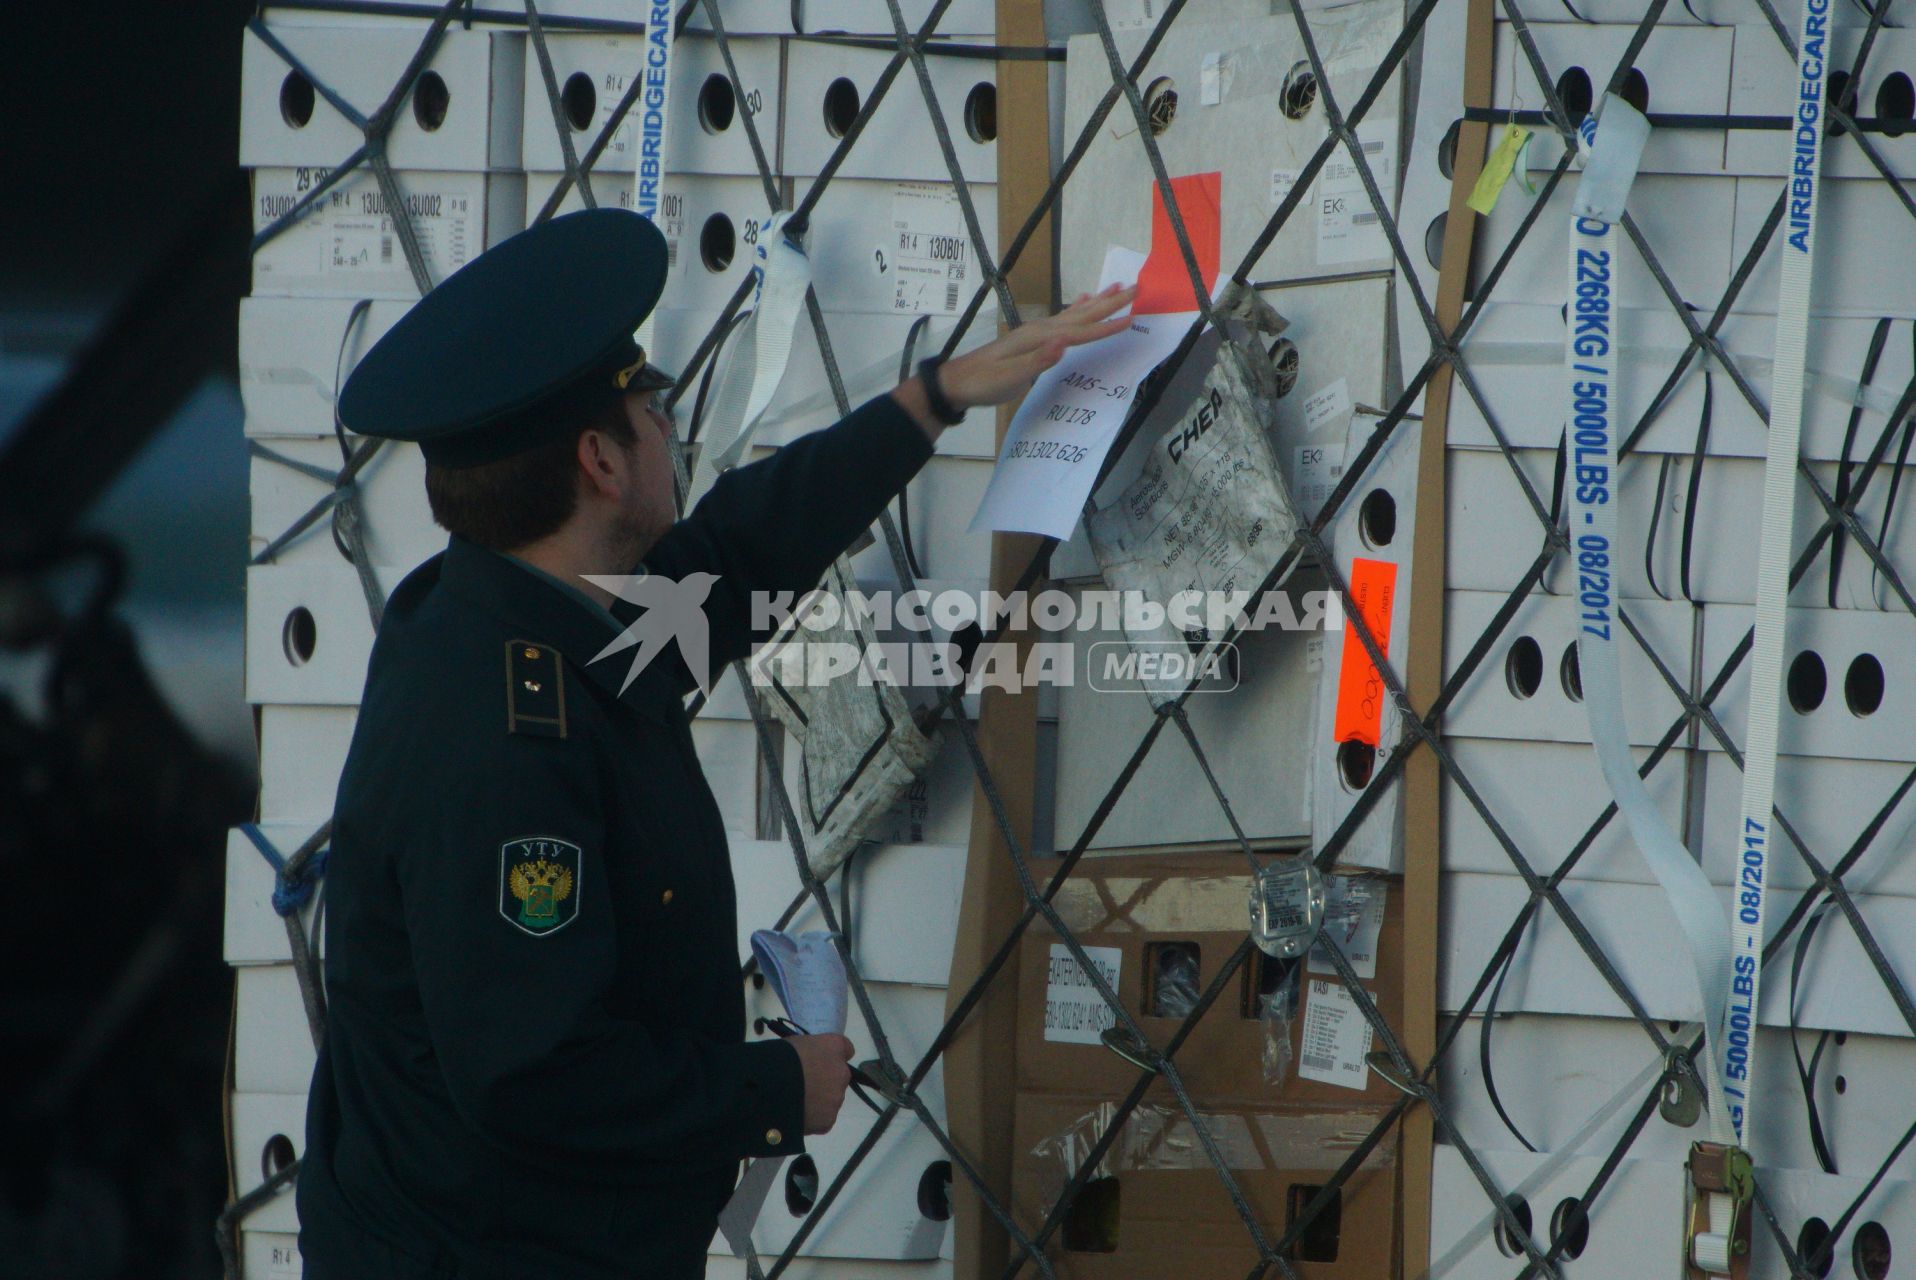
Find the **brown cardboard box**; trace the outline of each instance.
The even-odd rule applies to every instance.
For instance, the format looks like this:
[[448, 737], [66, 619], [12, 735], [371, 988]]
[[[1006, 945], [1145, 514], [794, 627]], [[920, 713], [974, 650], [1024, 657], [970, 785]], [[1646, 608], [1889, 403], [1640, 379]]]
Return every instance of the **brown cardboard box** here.
[[[1335, 974], [1299, 973], [1304, 989], [1291, 1030], [1292, 1068], [1280, 1085], [1266, 1083], [1263, 1064], [1264, 1022], [1255, 1015], [1259, 954], [1254, 952], [1175, 1054], [1180, 1073], [1268, 1242], [1275, 1243], [1398, 1099], [1393, 1089], [1363, 1064], [1362, 1030]], [[1160, 1078], [1125, 1123], [1047, 1251], [1059, 1275], [1077, 1280], [1237, 1277], [1251, 1272], [1259, 1257], [1254, 1241], [1186, 1114]], [[1047, 924], [1038, 923], [1020, 941], [1013, 1152], [1013, 1211], [1027, 1233], [1037, 1233], [1071, 1174], [1080, 1167], [1142, 1071], [1100, 1042], [1104, 1006]], [[1155, 1047], [1165, 1047], [1183, 1019], [1151, 1014], [1167, 947], [1194, 965], [1197, 991], [1205, 990], [1248, 936], [1251, 869], [1239, 853], [1108, 856], [1080, 862], [1053, 900], [1059, 916], [1104, 972]], [[1314, 1216], [1288, 1255], [1299, 1274], [1312, 1280], [1371, 1280], [1393, 1274], [1397, 1137], [1381, 1141], [1327, 1209]], [[1385, 898], [1373, 949], [1375, 974], [1363, 984], [1388, 1023], [1401, 1011], [1403, 895], [1385, 881], [1366, 881]], [[1304, 1078], [1296, 1070], [1307, 1047], [1344, 1063], [1343, 1084]], [[1035, 861], [1032, 874], [1044, 884], [1059, 864]], [[1317, 1000], [1336, 1013], [1309, 1016]]]
[[[1046, 1249], [1058, 1276], [1071, 1280], [1224, 1280], [1249, 1274], [1259, 1258], [1255, 1242], [1186, 1116], [1174, 1103], [1145, 1102], [1132, 1113]], [[1274, 1245], [1388, 1108], [1356, 1103], [1344, 1109], [1238, 1102], [1198, 1106], [1267, 1241]], [[1393, 1273], [1393, 1215], [1396, 1180], [1394, 1136], [1380, 1143], [1336, 1194], [1334, 1206], [1320, 1210], [1286, 1254], [1304, 1280], [1378, 1280]], [[1116, 1100], [1075, 1093], [1025, 1093], [1017, 1099], [1012, 1212], [1027, 1235], [1036, 1235], [1069, 1178], [1111, 1120]]]
[[[1206, 988], [1247, 937], [1251, 870], [1240, 853], [1226, 853], [1117, 856], [1081, 860], [1053, 900], [1059, 915], [1095, 962], [1116, 964], [1115, 990], [1155, 1048], [1165, 1048], [1184, 1019], [1152, 1015], [1154, 976], [1160, 965], [1158, 948], [1196, 948], [1198, 992]], [[1174, 1061], [1193, 1096], [1348, 1108], [1360, 1104], [1391, 1105], [1397, 1092], [1372, 1070], [1346, 1071], [1346, 1084], [1308, 1079], [1299, 1074], [1312, 1001], [1322, 998], [1349, 1024], [1359, 1016], [1334, 973], [1301, 972], [1299, 999], [1291, 1031], [1292, 1067], [1279, 1087], [1266, 1082], [1263, 1065], [1264, 1024], [1257, 1016], [1252, 984], [1271, 961], [1254, 951], [1178, 1050]], [[1094, 1018], [1109, 1015], [1049, 925], [1040, 918], [1021, 939], [1016, 1057], [1019, 1092], [1075, 1090], [1120, 1097], [1136, 1083], [1141, 1070], [1100, 1042]], [[1365, 883], [1386, 896], [1373, 977], [1361, 983], [1388, 1025], [1397, 1026], [1401, 1010], [1403, 897], [1398, 884], [1375, 878]], [[1031, 871], [1040, 886], [1057, 870], [1056, 861], [1034, 860]], [[1151, 1098], [1169, 1098], [1168, 1085], [1154, 1083]], [[1074, 999], [1052, 999], [1075, 986]], [[1312, 978], [1329, 985], [1313, 993]]]

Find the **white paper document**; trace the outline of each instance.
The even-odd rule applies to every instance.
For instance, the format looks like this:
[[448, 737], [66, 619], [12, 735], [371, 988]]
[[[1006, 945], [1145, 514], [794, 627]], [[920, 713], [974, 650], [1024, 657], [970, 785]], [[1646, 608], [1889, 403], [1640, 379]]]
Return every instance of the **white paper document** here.
[[848, 1010], [848, 982], [843, 960], [827, 931], [812, 931], [797, 935], [760, 928], [750, 936], [754, 957], [792, 1020], [807, 1034], [844, 1033]]
[[[1009, 425], [998, 463], [969, 530], [1022, 531], [1066, 539], [1072, 534], [1104, 459], [1127, 415], [1139, 382], [1170, 354], [1196, 318], [1196, 311], [1135, 316], [1129, 329], [1099, 341], [1070, 349], [1059, 363], [1039, 376]], [[1146, 257], [1130, 249], [1108, 248], [1099, 287], [1135, 281]]]
[[[1324, 165], [1317, 184], [1319, 213], [1316, 242], [1317, 262], [1323, 266], [1390, 258], [1392, 250], [1355, 163], [1340, 145]], [[1361, 148], [1381, 195], [1388, 201], [1393, 197], [1397, 142], [1395, 125], [1376, 130], [1378, 136], [1366, 137], [1367, 129], [1358, 129]]]

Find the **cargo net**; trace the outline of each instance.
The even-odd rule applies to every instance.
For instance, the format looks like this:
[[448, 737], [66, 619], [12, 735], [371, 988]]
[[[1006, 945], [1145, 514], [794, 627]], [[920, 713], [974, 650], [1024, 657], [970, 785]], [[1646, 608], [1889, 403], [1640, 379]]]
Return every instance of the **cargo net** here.
[[[920, 1059], [898, 1060], [849, 947], [828, 885], [812, 873], [784, 781], [774, 779], [804, 892], [779, 921], [782, 926], [809, 900], [841, 941], [853, 995], [883, 1068], [882, 1108], [851, 1160], [819, 1192], [787, 1248], [775, 1260], [747, 1259], [749, 1274], [777, 1277], [792, 1263], [888, 1127], [909, 1111], [947, 1154], [955, 1172], [1015, 1245], [1007, 1278], [1029, 1266], [1050, 1276], [1061, 1226], [1153, 1085], [1161, 1078], [1239, 1216], [1257, 1257], [1247, 1274], [1297, 1276], [1301, 1243], [1370, 1155], [1394, 1140], [1404, 1118], [1425, 1108], [1440, 1142], [1452, 1146], [1484, 1194], [1485, 1215], [1519, 1274], [1558, 1275], [1592, 1231], [1605, 1229], [1601, 1210], [1607, 1188], [1660, 1104], [1677, 1091], [1705, 1092], [1697, 1057], [1702, 1037], [1653, 1018], [1561, 890], [1580, 860], [1618, 815], [1613, 804], [1566, 852], [1520, 847], [1461, 767], [1441, 727], [1446, 710], [1484, 666], [1524, 603], [1568, 548], [1562, 498], [1543, 495], [1520, 464], [1463, 343], [1572, 163], [1573, 145], [1544, 177], [1516, 233], [1489, 258], [1455, 321], [1443, 323], [1418, 274], [1395, 211], [1355, 130], [1393, 78], [1403, 76], [1418, 38], [1439, 6], [1489, 6], [1489, 0], [1417, 0], [1360, 95], [1340, 102], [1314, 37], [1309, 5], [1287, 15], [1294, 22], [1329, 130], [1231, 276], [1247, 285], [1252, 266], [1299, 209], [1326, 163], [1347, 157], [1388, 240], [1402, 288], [1428, 333], [1430, 352], [1380, 418], [1319, 511], [1305, 524], [1259, 588], [1272, 590], [1300, 562], [1315, 562], [1345, 600], [1345, 618], [1387, 689], [1403, 730], [1355, 804], [1312, 856], [1325, 873], [1392, 787], [1401, 787], [1408, 763], [1420, 750], [1433, 756], [1455, 800], [1471, 808], [1503, 850], [1529, 894], [1513, 920], [1473, 920], [1472, 928], [1503, 931], [1491, 963], [1440, 1027], [1434, 1054], [1417, 1063], [1332, 938], [1322, 939], [1342, 984], [1369, 1026], [1376, 1048], [1369, 1062], [1399, 1093], [1312, 1197], [1294, 1205], [1283, 1223], [1261, 1220], [1240, 1182], [1213, 1125], [1187, 1087], [1178, 1053], [1256, 953], [1248, 936], [1200, 994], [1176, 1033], [1153, 1044], [1051, 902], [1148, 754], [1167, 731], [1191, 753], [1254, 872], [1265, 858], [1244, 834], [1183, 707], [1192, 689], [1162, 705], [1054, 874], [1041, 884], [1033, 872], [973, 726], [955, 690], [941, 707], [977, 771], [976, 780], [1011, 860], [1026, 902], [1011, 934], [953, 1005], [951, 1015]], [[1496, 435], [1522, 501], [1534, 517], [1535, 559], [1483, 632], [1452, 663], [1440, 691], [1417, 710], [1401, 673], [1366, 622], [1325, 536], [1367, 468], [1399, 433], [1416, 430], [1418, 398], [1453, 378]], [[1528, 928], [1545, 912], [1553, 914], [1581, 949], [1598, 981], [1626, 1007], [1664, 1066], [1639, 1096], [1624, 1098], [1628, 1123], [1568, 1212], [1533, 1232], [1528, 1207], [1498, 1182], [1433, 1085], [1472, 1016], [1493, 1010], [1496, 991]], [[1141, 1058], [1136, 1085], [1102, 1115], [1075, 1168], [1036, 1231], [1014, 1217], [1007, 1188], [991, 1185], [919, 1092], [932, 1068], [1014, 954], [1020, 935], [1041, 920], [1080, 966]], [[926, 66], [946, 0], [914, 31], [890, 0], [896, 52], [812, 184], [797, 199], [791, 218], [802, 226], [888, 92], [922, 92], [983, 275], [946, 346], [951, 351], [993, 296], [1006, 326], [1023, 319], [1006, 276], [1054, 209], [1098, 130], [1114, 115], [1137, 143], [1162, 201], [1202, 314], [1168, 360], [1174, 370], [1216, 320], [1137, 78], [1183, 14], [1185, 0], [1171, 0], [1128, 66], [1099, 3], [1088, 6], [1112, 85], [1070, 143], [1049, 186], [994, 261]], [[1834, 492], [1799, 461], [1800, 484], [1815, 498], [1822, 521], [1800, 534], [1789, 581], [1794, 585], [1818, 558], [1846, 541], [1905, 611], [1916, 602], [1857, 507], [1873, 484], [1895, 490], [1911, 444], [1907, 424], [1916, 386], [1903, 389], [1870, 451], [1859, 462], [1844, 462]], [[1682, 297], [1634, 218], [1623, 217], [1622, 230], [1688, 336], [1660, 389], [1621, 445], [1628, 455], [1686, 377], [1719, 375], [1766, 422], [1764, 399], [1719, 335], [1765, 247], [1783, 222], [1787, 188], [1733, 272], [1727, 291], [1707, 311]], [[1852, 931], [1912, 1036], [1916, 1009], [1844, 881], [1916, 780], [1916, 769], [1904, 779], [1850, 848], [1814, 850], [1783, 811], [1775, 815], [1815, 886], [1771, 916], [1766, 961], [1785, 953], [1833, 909]], [[451, 22], [473, 19], [456, 1], [436, 12], [404, 79], [369, 113], [337, 96], [257, 19], [252, 29], [365, 133], [366, 143], [340, 162], [297, 206], [257, 235], [255, 249], [284, 230], [351, 171], [369, 166], [395, 215], [399, 244], [421, 291], [436, 283], [429, 273], [382, 146], [395, 115]], [[1711, 738], [1740, 770], [1739, 743], [1731, 740], [1712, 705], [1751, 651], [1749, 633], [1698, 693], [1647, 643], [1626, 609], [1620, 617], [1682, 708], [1640, 768], [1647, 777], [1695, 729]], [[338, 433], [343, 465], [327, 478], [334, 491], [256, 558], [265, 562], [292, 538], [328, 518], [341, 551], [358, 567], [376, 625], [383, 596], [366, 560], [355, 479], [382, 443]], [[312, 897], [329, 831], [324, 827], [276, 864], [278, 895], [317, 1043], [325, 1019], [318, 969], [301, 908]], [[541, 71], [566, 163], [564, 177], [538, 217], [549, 217], [574, 186], [593, 205], [592, 171], [640, 91], [641, 76], [583, 154], [576, 153], [544, 38], [546, 25], [528, 0], [523, 24]], [[1833, 1245], [1916, 1133], [1915, 1124], [1893, 1147], [1821, 1241], [1793, 1236], [1775, 1212], [1760, 1175], [1752, 1197], [1757, 1225], [1794, 1277], [1828, 1275]], [[1589, 102], [1568, 105], [1560, 94], [1560, 68], [1545, 65], [1533, 32], [1514, 0], [1497, 0], [1514, 40], [1519, 97], [1542, 104], [1525, 116], [1535, 126], [1568, 140]], [[1847, 137], [1913, 217], [1916, 206], [1872, 140], [1886, 130], [1839, 94], [1828, 103], [1832, 130]], [[673, 404], [715, 356], [749, 295], [742, 283], [682, 373]], [[232, 1233], [240, 1218], [288, 1187], [297, 1165], [283, 1168], [221, 1216], [220, 1235], [230, 1271], [236, 1266]], [[1607, 79], [1608, 92], [1625, 92], [1634, 60], [1671, 5], [1652, 0]], [[1858, 84], [1891, 1], [1855, 0], [1863, 25], [1847, 84]], [[693, 0], [677, 14], [681, 32], [694, 9], [703, 11], [735, 89], [744, 96], [724, 27], [724, 4]], [[806, 298], [808, 315], [841, 413], [851, 408], [816, 297]], [[780, 187], [750, 113], [741, 113], [770, 211], [782, 209]], [[1702, 117], [1650, 117], [1658, 127], [1778, 130], [1781, 123]], [[904, 537], [889, 512], [879, 522], [902, 586], [915, 584]], [[1154, 404], [1148, 387], [1126, 418], [1112, 461], [1131, 443]], [[1014, 584], [1026, 590], [1045, 579], [1056, 543], [1046, 539]], [[1769, 0], [1750, 0], [1793, 58], [1791, 30]], [[777, 758], [770, 727], [741, 673], [767, 758]], [[1463, 113], [1480, 124], [1517, 117], [1484, 104]], [[1771, 1106], [1792, 1100], [1786, 1087], [1767, 1090]], [[1564, 0], [1561, 19], [1582, 17]]]

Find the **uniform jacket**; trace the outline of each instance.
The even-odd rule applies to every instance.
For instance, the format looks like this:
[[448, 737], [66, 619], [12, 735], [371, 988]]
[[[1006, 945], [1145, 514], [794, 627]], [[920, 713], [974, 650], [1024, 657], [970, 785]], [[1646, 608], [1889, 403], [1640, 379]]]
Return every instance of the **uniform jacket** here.
[[[403, 581], [386, 604], [337, 798], [323, 922], [329, 1021], [313, 1078], [297, 1197], [307, 1275], [318, 1280], [448, 1276], [510, 1280], [697, 1276], [741, 1157], [802, 1151], [802, 1073], [796, 1051], [779, 1040], [746, 1041], [733, 879], [719, 811], [698, 764], [682, 699], [694, 682], [674, 645], [622, 692], [633, 650], [591, 661], [617, 634], [603, 614], [511, 559], [457, 538]], [[704, 500], [647, 554], [645, 569], [676, 581], [696, 572], [718, 575], [706, 603], [713, 668], [748, 653], [753, 590], [807, 590], [931, 454], [927, 436], [889, 396], [877, 397], [836, 425], [721, 477]]]

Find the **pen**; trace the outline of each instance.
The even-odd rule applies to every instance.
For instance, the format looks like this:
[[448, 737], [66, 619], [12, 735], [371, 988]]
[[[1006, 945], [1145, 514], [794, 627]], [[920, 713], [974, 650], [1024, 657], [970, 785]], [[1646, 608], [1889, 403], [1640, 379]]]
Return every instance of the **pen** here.
[[[854, 1064], [849, 1066], [853, 1089], [863, 1101], [875, 1111], [882, 1109], [863, 1093], [861, 1086], [875, 1090], [882, 1094], [886, 1091], [874, 1078]], [[761, 1025], [781, 1038], [811, 1034], [789, 1019], [782, 1017], [758, 1019]]]

